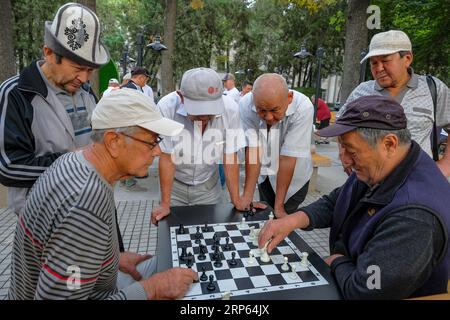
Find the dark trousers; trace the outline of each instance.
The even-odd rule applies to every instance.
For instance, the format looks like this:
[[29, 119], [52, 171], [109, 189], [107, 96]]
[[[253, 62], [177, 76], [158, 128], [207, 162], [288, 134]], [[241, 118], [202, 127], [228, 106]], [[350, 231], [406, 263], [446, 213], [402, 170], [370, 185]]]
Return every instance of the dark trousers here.
[[[298, 206], [303, 202], [306, 197], [308, 190], [309, 184], [308, 180], [302, 188], [298, 190], [295, 194], [290, 197], [284, 205], [285, 211], [290, 214], [297, 211]], [[273, 188], [268, 177], [260, 184], [258, 186], [259, 193], [261, 201], [266, 201], [264, 202], [268, 203], [273, 209], [275, 204], [275, 193]]]

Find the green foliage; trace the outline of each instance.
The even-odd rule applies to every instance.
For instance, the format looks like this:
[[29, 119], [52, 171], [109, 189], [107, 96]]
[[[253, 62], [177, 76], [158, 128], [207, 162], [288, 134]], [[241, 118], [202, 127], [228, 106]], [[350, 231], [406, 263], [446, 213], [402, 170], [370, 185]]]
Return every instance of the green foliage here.
[[[175, 48], [173, 59], [176, 79], [180, 79], [183, 72], [189, 68], [215, 65], [222, 71], [251, 70], [251, 74], [237, 76], [239, 82], [248, 76], [252, 81], [262, 72], [276, 72], [293, 75], [302, 72], [302, 79], [292, 86], [307, 85], [315, 76], [316, 60], [313, 56], [300, 61], [292, 56], [304, 42], [308, 51], [314, 55], [320, 45], [327, 51], [322, 62], [322, 75], [342, 71], [342, 65], [347, 9], [346, 0], [178, 0]], [[382, 30], [372, 30], [369, 35], [391, 29], [401, 29], [409, 35], [413, 44], [414, 59], [413, 66], [417, 73], [432, 73], [448, 83], [450, 64], [450, 39], [448, 35], [450, 28], [450, 7], [447, 0], [373, 0], [372, 4], [380, 5]], [[103, 27], [103, 40], [115, 62], [121, 59], [125, 44], [129, 46], [130, 56], [137, 59], [136, 38], [138, 32], [143, 32], [145, 45], [152, 42], [155, 35], [160, 34], [164, 43], [164, 14], [165, 0], [97, 0], [97, 11]], [[12, 0], [15, 36], [15, 52], [20, 69], [41, 56], [45, 20], [52, 20], [57, 8], [68, 1]], [[144, 64], [154, 73], [160, 63], [160, 55], [156, 52], [145, 50]]]
[[416, 73], [430, 73], [438, 77], [448, 84], [449, 82], [450, 60], [450, 38], [448, 35], [450, 28], [450, 8], [448, 0], [429, 0], [425, 1], [413, 0], [399, 0], [394, 2], [385, 0], [377, 0], [371, 2], [381, 8], [381, 26], [382, 30], [376, 30], [371, 34], [394, 29], [402, 30], [407, 33], [412, 43], [414, 56], [413, 67]]

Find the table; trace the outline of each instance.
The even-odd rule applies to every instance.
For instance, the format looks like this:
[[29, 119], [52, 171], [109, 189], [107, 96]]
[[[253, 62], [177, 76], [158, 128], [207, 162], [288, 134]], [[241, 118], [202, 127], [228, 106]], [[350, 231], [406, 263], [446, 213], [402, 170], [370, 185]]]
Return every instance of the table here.
[[[158, 263], [157, 268], [158, 272], [166, 270], [172, 267], [172, 261], [170, 235], [170, 227], [177, 226], [181, 224], [185, 226], [208, 223], [240, 222], [242, 218], [242, 212], [235, 210], [232, 204], [224, 203], [223, 204], [211, 205], [184, 206], [171, 208], [171, 214], [158, 223], [158, 242], [157, 247]], [[324, 285], [277, 291], [237, 296], [233, 296], [233, 300], [246, 299], [298, 300], [321, 299], [342, 299], [339, 289], [327, 265], [294, 231], [289, 236], [289, 238], [301, 251], [309, 251], [309, 261], [326, 280], [328, 284]], [[258, 210], [254, 216], [249, 216], [246, 220], [248, 222], [268, 219], [271, 208], [263, 210]]]

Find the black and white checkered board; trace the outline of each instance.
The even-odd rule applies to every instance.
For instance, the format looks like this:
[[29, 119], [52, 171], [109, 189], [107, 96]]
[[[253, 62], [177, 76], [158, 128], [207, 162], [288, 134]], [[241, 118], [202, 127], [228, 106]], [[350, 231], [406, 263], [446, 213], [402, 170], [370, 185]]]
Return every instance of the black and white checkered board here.
[[[210, 292], [207, 288], [209, 281], [194, 283], [183, 299], [187, 300], [220, 299], [224, 292], [230, 292], [231, 296], [245, 295], [323, 285], [329, 284], [310, 262], [307, 267], [301, 266], [301, 251], [287, 238], [278, 244], [277, 248], [270, 254], [271, 262], [265, 263], [260, 260], [260, 252], [249, 238], [250, 229], [251, 225], [258, 229], [264, 221], [254, 221], [246, 223], [242, 228], [240, 222], [213, 224], [209, 225], [210, 232], [201, 231], [202, 235], [201, 243], [207, 246], [208, 252], [204, 261], [198, 260], [199, 246], [195, 241], [196, 225], [184, 226], [186, 233], [177, 235], [178, 227], [171, 227], [170, 230], [173, 267], [186, 267], [186, 264], [179, 259], [183, 247], [188, 246], [187, 253], [191, 252], [196, 257], [192, 269], [198, 272], [199, 278], [202, 273], [202, 267], [205, 267], [207, 277], [214, 274], [214, 282], [216, 290]], [[213, 237], [214, 233], [219, 233], [220, 239], [223, 266], [218, 268], [213, 265], [212, 252]], [[295, 264], [298, 277], [293, 280], [291, 271], [282, 271], [281, 267], [284, 262], [284, 257], [288, 257], [290, 265]], [[250, 249], [255, 249], [255, 262], [250, 265], [248, 259]], [[228, 263], [232, 258], [232, 251], [236, 252], [237, 265], [231, 267]], [[226, 237], [229, 237], [230, 250], [223, 250], [226, 242]]]

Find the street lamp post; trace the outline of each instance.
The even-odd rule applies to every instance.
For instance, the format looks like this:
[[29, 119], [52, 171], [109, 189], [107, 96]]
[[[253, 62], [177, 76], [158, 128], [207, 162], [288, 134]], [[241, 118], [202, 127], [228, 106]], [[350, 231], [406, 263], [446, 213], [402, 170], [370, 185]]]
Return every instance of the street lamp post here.
[[120, 61], [123, 76], [127, 73], [127, 69], [128, 63], [132, 62], [136, 62], [135, 61], [133, 58], [129, 57], [129, 50], [128, 45], [125, 45], [124, 50], [122, 57]]
[[318, 106], [318, 100], [320, 95], [321, 83], [321, 61], [324, 56], [325, 51], [323, 47], [319, 47], [316, 52], [316, 56], [318, 65], [317, 68], [316, 90], [314, 102], [314, 112], [313, 123], [315, 123], [316, 119], [317, 112]]
[[137, 36], [136, 46], [137, 48], [137, 65], [138, 67], [142, 67], [143, 63], [143, 51], [144, 37], [142, 33], [138, 33]]

